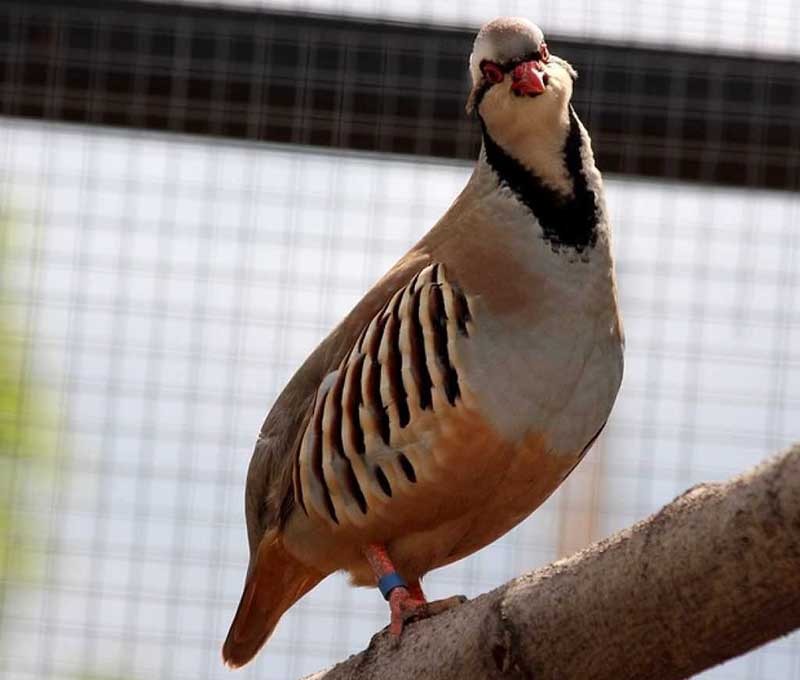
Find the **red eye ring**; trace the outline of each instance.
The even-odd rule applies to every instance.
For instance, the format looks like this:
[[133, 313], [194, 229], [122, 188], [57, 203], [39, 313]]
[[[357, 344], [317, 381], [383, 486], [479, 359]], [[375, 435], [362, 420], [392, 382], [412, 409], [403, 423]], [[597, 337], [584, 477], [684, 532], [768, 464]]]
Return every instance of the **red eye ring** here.
[[481, 65], [481, 72], [488, 82], [495, 84], [502, 82], [505, 75], [500, 66], [493, 62], [489, 61], [484, 61]]

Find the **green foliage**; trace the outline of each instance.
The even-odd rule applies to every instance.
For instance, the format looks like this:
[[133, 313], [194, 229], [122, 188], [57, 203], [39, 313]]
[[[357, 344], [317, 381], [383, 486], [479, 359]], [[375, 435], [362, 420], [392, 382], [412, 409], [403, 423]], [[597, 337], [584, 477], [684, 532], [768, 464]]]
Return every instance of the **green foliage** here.
[[34, 565], [30, 551], [37, 528], [21, 521], [20, 508], [30, 504], [31, 498], [46, 499], [52, 470], [53, 435], [55, 431], [46, 393], [35, 385], [32, 362], [31, 339], [18, 330], [20, 320], [12, 317], [15, 301], [10, 298], [8, 282], [14, 271], [14, 264], [8, 255], [9, 231], [7, 226], [0, 222], [0, 581], [8, 582], [22, 575], [29, 577]]
[[14, 337], [8, 329], [8, 325], [0, 318], [0, 578], [5, 579], [19, 571], [21, 554], [12, 547], [19, 535], [12, 521], [19, 499], [21, 477], [26, 471], [23, 467], [35, 454], [36, 448], [33, 430], [30, 426], [30, 389], [22, 378], [25, 361], [25, 348], [20, 339]]
[[[38, 564], [36, 547], [47, 541], [46, 528], [30, 520], [23, 521], [24, 513], [20, 509], [34, 506], [46, 509], [55, 488], [53, 476], [57, 456], [67, 455], [56, 449], [58, 426], [50, 396], [45, 388], [37, 383], [31, 337], [21, 330], [25, 327], [13, 312], [24, 300], [11, 300], [8, 283], [15, 270], [15, 264], [9, 254], [10, 231], [0, 219], [0, 643], [2, 632], [4, 598], [11, 588], [22, 586], [22, 580], [31, 587]], [[119, 680], [118, 676], [78, 674], [75, 680]]]

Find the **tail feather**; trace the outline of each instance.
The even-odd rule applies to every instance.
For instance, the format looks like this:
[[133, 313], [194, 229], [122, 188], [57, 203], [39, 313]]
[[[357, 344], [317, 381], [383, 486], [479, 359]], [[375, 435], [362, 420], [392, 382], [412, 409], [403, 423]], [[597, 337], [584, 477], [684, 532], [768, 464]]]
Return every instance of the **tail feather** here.
[[264, 536], [259, 546], [255, 562], [249, 570], [240, 602], [222, 649], [223, 660], [230, 668], [238, 668], [250, 661], [268, 639], [284, 612], [326, 576], [310, 568], [295, 559], [284, 549], [280, 535], [274, 530]]

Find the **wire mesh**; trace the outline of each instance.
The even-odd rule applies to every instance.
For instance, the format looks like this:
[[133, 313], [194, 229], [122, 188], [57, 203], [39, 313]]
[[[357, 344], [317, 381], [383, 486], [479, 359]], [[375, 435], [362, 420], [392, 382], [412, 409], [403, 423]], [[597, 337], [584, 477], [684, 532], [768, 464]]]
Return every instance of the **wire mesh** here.
[[[386, 268], [441, 215], [468, 177], [469, 166], [390, 157], [320, 152], [294, 145], [255, 145], [183, 136], [0, 119], [0, 187], [4, 264], [0, 273], [0, 356], [10, 359], [0, 384], [25, 386], [19, 408], [0, 413], [21, 434], [3, 464], [11, 545], [0, 572], [0, 676], [10, 678], [227, 678], [217, 653], [239, 595], [246, 559], [242, 498], [247, 461], [266, 409], [305, 356]], [[607, 180], [628, 342], [626, 377], [612, 420], [598, 447], [553, 498], [518, 528], [478, 554], [431, 575], [425, 585], [434, 598], [461, 592], [471, 596], [646, 516], [696, 481], [726, 478], [800, 437], [800, 297], [798, 291], [800, 200], [796, 194], [738, 190], [612, 177]], [[292, 678], [321, 668], [363, 647], [387, 619], [385, 604], [375, 592], [351, 589], [339, 575], [325, 581], [286, 615], [268, 646], [242, 677]], [[704, 675], [720, 679], [800, 679], [800, 643], [796, 634]], [[306, 104], [298, 100], [294, 114], [301, 120]]]
[[555, 2], [544, 0], [475, 0], [457, 3], [433, 2], [425, 0], [408, 0], [402, 3], [391, 0], [181, 0], [185, 5], [209, 5], [292, 10], [460, 25], [478, 25], [498, 15], [524, 16], [531, 17], [554, 33], [616, 41], [635, 41], [688, 48], [761, 52], [799, 55], [800, 49], [796, 37], [800, 21], [800, 8], [790, 0], [767, 0], [758, 3], [751, 0], [707, 0], [668, 2], [661, 0], [607, 0], [575, 2]]
[[[481, 138], [472, 119], [464, 115], [465, 67], [475, 29], [403, 24], [252, 10], [157, 5], [125, 1], [74, 0], [67, 8], [58, 0], [11, 0], [0, 7], [0, 108], [4, 115], [245, 139], [471, 160], [477, 156]], [[800, 70], [796, 59], [731, 54], [678, 52], [675, 48], [589, 42], [548, 32], [548, 41], [555, 54], [566, 55], [583, 76], [572, 101], [592, 131], [595, 152], [606, 171], [759, 188], [799, 189], [800, 124], [795, 113], [800, 102]]]

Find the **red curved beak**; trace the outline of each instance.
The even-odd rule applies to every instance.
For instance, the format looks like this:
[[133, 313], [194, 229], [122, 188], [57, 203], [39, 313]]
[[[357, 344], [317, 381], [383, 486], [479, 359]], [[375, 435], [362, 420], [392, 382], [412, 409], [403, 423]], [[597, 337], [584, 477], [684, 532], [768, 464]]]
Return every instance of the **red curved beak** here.
[[512, 72], [512, 83], [511, 88], [514, 93], [518, 95], [534, 96], [540, 94], [545, 90], [547, 82], [547, 77], [544, 71], [544, 67], [540, 61], [532, 60], [520, 64], [515, 67]]

